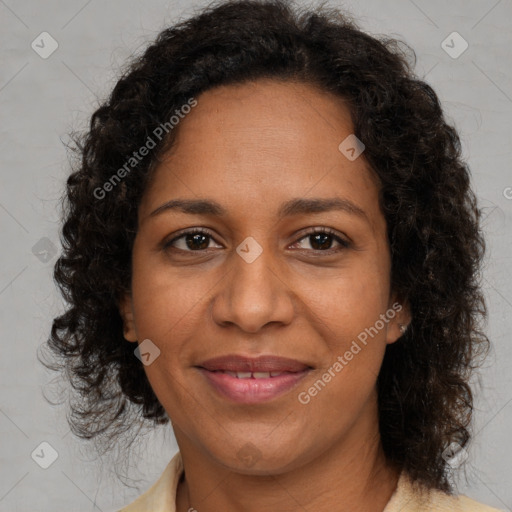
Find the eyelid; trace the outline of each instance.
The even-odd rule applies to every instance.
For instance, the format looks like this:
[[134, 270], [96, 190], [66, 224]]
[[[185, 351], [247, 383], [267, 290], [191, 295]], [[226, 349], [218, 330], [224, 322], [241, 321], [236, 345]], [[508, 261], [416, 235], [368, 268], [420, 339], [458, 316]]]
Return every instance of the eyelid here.
[[[352, 241], [346, 236], [331, 228], [322, 226], [318, 226], [311, 228], [307, 228], [294, 236], [298, 237], [292, 244], [293, 246], [309, 236], [319, 233], [327, 234], [331, 236], [344, 248], [348, 248], [352, 246]], [[165, 250], [172, 247], [172, 243], [185, 236], [190, 234], [191, 235], [198, 233], [208, 235], [215, 243], [220, 244], [217, 241], [215, 236], [210, 229], [203, 227], [194, 227], [192, 228], [186, 228], [174, 234], [170, 240], [164, 240], [162, 244], [162, 249]], [[331, 254], [334, 252], [340, 252], [342, 249], [331, 248], [326, 250], [302, 249], [302, 251], [313, 252], [320, 254]], [[194, 253], [203, 253], [209, 250], [205, 249], [195, 251], [178, 249], [183, 252]]]

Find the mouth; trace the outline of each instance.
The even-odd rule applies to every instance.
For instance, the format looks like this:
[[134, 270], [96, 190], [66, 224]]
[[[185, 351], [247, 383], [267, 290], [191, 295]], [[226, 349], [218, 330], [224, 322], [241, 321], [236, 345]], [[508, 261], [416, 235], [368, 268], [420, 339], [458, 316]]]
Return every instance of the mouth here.
[[207, 383], [222, 397], [238, 403], [253, 404], [271, 400], [292, 390], [313, 369], [309, 365], [292, 359], [275, 356], [263, 356], [256, 358], [234, 355], [229, 355], [207, 360], [197, 366]]

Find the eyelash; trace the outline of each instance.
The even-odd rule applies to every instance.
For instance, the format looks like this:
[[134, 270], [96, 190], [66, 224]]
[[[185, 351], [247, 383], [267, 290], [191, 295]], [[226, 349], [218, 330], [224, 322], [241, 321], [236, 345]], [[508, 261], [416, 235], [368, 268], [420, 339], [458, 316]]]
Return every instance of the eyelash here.
[[[329, 228], [317, 227], [302, 235], [295, 243], [297, 243], [310, 236], [320, 233], [332, 236], [334, 240], [342, 246], [336, 249], [328, 249], [324, 250], [312, 249], [313, 252], [320, 253], [323, 255], [328, 255], [340, 252], [344, 249], [348, 248], [351, 244], [346, 240], [337, 235], [335, 231]], [[174, 242], [188, 235], [203, 234], [215, 241], [215, 239], [209, 230], [202, 228], [192, 228], [181, 233], [169, 241], [164, 243], [163, 248], [165, 250], [171, 249]], [[209, 249], [193, 250], [187, 250], [174, 248], [174, 249], [182, 252], [197, 253], [205, 252]]]

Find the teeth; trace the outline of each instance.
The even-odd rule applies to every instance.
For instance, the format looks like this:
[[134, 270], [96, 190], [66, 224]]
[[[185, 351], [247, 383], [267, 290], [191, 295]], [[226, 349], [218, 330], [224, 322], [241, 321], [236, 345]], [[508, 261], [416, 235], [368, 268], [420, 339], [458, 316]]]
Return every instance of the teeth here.
[[264, 379], [279, 376], [285, 372], [274, 371], [276, 372], [241, 372], [223, 371], [221, 372], [236, 378], [243, 379], [248, 379], [252, 378], [257, 379]]

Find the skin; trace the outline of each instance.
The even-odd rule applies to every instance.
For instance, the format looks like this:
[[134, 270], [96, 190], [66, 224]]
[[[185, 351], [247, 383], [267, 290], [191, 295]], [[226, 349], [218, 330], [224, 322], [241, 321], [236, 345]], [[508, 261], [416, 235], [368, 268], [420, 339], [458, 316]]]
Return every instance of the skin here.
[[[379, 437], [376, 381], [387, 344], [395, 342], [400, 335], [398, 324], [411, 321], [406, 304], [308, 404], [301, 404], [296, 395], [312, 386], [350, 347], [359, 334], [378, 320], [397, 300], [391, 292], [390, 259], [385, 220], [378, 206], [379, 183], [362, 156], [350, 162], [337, 147], [353, 130], [350, 113], [341, 99], [308, 84], [266, 80], [220, 87], [201, 93], [196, 107], [180, 124], [176, 143], [161, 161], [139, 207], [139, 227], [133, 246], [132, 291], [120, 304], [127, 341], [151, 339], [162, 352], [145, 370], [153, 390], [170, 417], [184, 463], [186, 478], [179, 481], [176, 510], [184, 512], [193, 507], [200, 512], [281, 510], [354, 511], [382, 512], [396, 487], [399, 471], [386, 462]], [[250, 356], [273, 354], [296, 359], [314, 368], [294, 390], [269, 401], [251, 405], [233, 403], [216, 392], [194, 366], [209, 358], [234, 353]], [[294, 215], [279, 220], [277, 209], [291, 198], [343, 198], [355, 203], [365, 215], [339, 210]], [[186, 213], [172, 209], [151, 217], [150, 213], [167, 201], [178, 198], [215, 200], [228, 211], [224, 216]], [[249, 264], [235, 250], [249, 236], [263, 248], [259, 257]], [[211, 236], [194, 243], [193, 237], [179, 239], [167, 248], [161, 247], [189, 227], [206, 228]], [[307, 235], [315, 227], [330, 228], [350, 245], [345, 247], [331, 237], [319, 241]], [[249, 443], [256, 456], [250, 468], [240, 456]]]

